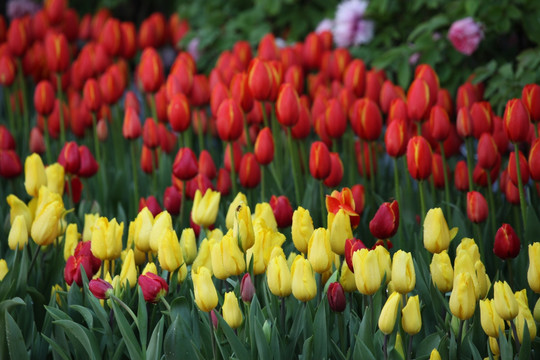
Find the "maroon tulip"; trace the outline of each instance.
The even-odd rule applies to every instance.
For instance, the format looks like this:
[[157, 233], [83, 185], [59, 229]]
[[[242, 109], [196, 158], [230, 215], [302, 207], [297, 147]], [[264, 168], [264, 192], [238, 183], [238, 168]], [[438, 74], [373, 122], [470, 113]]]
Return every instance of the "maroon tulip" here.
[[520, 241], [516, 233], [512, 227], [508, 224], [504, 223], [498, 230], [495, 236], [494, 246], [493, 251], [495, 255], [504, 260], [510, 258], [515, 258], [519, 254], [520, 248]]
[[48, 80], [43, 80], [38, 83], [35, 89], [34, 94], [34, 105], [37, 113], [43, 116], [49, 116], [53, 112], [55, 103], [55, 95], [53, 87]]
[[327, 296], [329, 304], [330, 309], [336, 312], [343, 312], [346, 307], [346, 300], [345, 293], [342, 286], [339, 282], [333, 282], [328, 286]]
[[277, 197], [273, 194], [270, 200], [270, 205], [273, 211], [277, 224], [279, 228], [285, 228], [291, 226], [292, 222], [293, 210], [289, 200], [286, 196], [282, 195]]
[[203, 174], [211, 180], [215, 178], [217, 174], [217, 170], [215, 164], [211, 155], [207, 150], [202, 150], [199, 156], [198, 166], [199, 168], [199, 173]]
[[165, 296], [168, 292], [168, 285], [166, 281], [161, 277], [155, 274], [149, 272], [138, 277], [138, 283], [142, 290], [145, 301], [148, 302], [155, 303], [159, 301], [161, 297]]
[[178, 215], [180, 211], [181, 201], [181, 194], [175, 186], [170, 186], [165, 189], [163, 197], [163, 205], [166, 210], [172, 215]]
[[7, 128], [6, 126], [2, 125], [0, 125], [0, 150], [15, 150], [16, 146], [15, 140], [14, 139], [11, 133]]
[[391, 203], [386, 202], [380, 205], [380, 206], [373, 218], [370, 222], [369, 227], [371, 233], [375, 238], [380, 239], [387, 239], [395, 235], [398, 229], [399, 225], [399, 206], [396, 200]]
[[12, 178], [17, 176], [21, 174], [23, 170], [21, 162], [19, 157], [14, 150], [8, 149], [10, 150], [0, 150], [0, 176], [7, 178]]
[[107, 299], [112, 292], [113, 288], [111, 284], [103, 279], [98, 278], [96, 279], [92, 279], [89, 283], [89, 289], [96, 298], [101, 300], [106, 299]]
[[218, 170], [218, 173], [216, 185], [217, 190], [223, 195], [221, 196], [225, 196], [229, 194], [232, 186], [232, 184], [229, 172], [226, 169], [222, 168]]
[[89, 148], [84, 145], [79, 146], [80, 167], [79, 165], [78, 176], [85, 178], [91, 177], [96, 174], [99, 169], [99, 165], [90, 151]]
[[139, 208], [138, 212], [139, 212], [146, 207], [147, 207], [154, 217], [158, 215], [158, 214], [162, 212], [162, 209], [157, 200], [153, 195], [151, 195], [146, 198], [141, 198], [139, 202]]
[[80, 167], [80, 163], [81, 159], [80, 158], [79, 147], [75, 142], [71, 141], [66, 143], [61, 150], [57, 160], [59, 164], [63, 166], [65, 170], [68, 174], [78, 174]]
[[244, 302], [250, 303], [255, 293], [255, 288], [252, 281], [251, 277], [249, 273], [246, 273], [243, 277], [241, 281], [240, 288], [241, 297]]

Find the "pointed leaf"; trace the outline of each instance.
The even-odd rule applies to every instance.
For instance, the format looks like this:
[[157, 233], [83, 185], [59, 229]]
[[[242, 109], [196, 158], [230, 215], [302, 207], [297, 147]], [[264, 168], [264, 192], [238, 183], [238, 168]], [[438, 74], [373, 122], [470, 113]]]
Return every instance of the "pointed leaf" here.
[[[242, 359], [249, 359], [249, 353], [245, 345], [241, 342], [239, 338], [230, 327], [224, 320], [220, 314], [216, 313], [217, 317], [218, 317], [220, 329], [222, 330], [228, 341], [232, 349], [235, 353], [237, 358]], [[268, 353], [270, 352], [268, 347]], [[262, 357], [263, 359], [266, 357]], [[261, 355], [263, 354], [258, 354]]]
[[115, 318], [127, 348], [131, 359], [142, 360], [142, 356], [140, 346], [136, 339], [135, 335], [132, 328], [129, 324], [125, 316], [119, 307], [116, 303], [116, 301], [112, 301], [113, 310], [115, 315]]
[[53, 323], [62, 327], [65, 331], [67, 335], [70, 339], [72, 343], [77, 343], [81, 345], [84, 350], [91, 359], [97, 359], [101, 357], [100, 354], [99, 347], [94, 336], [91, 332], [85, 330], [81, 325], [74, 322], [70, 320], [57, 320], [53, 322]]
[[146, 354], [147, 354], [147, 359], [152, 360], [156, 360], [160, 359], [162, 351], [161, 350], [164, 334], [164, 318], [163, 316], [155, 327], [149, 342]]
[[83, 306], [77, 305], [72, 305], [69, 307], [80, 313], [83, 317], [88, 326], [89, 329], [93, 329], [93, 316], [91, 311], [87, 308]]
[[10, 357], [13, 359], [29, 359], [28, 353], [27, 351], [25, 342], [19, 327], [15, 321], [10, 314], [6, 310], [5, 315], [6, 323], [5, 321], [6, 334], [6, 338], [8, 346]]

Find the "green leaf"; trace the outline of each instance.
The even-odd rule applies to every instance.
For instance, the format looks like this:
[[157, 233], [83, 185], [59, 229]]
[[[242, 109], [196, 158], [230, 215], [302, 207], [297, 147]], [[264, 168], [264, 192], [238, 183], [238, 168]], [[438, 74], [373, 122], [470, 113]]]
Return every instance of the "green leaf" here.
[[154, 329], [154, 330], [150, 339], [146, 353], [147, 359], [152, 360], [156, 360], [160, 359], [161, 349], [163, 341], [164, 333], [164, 316], [160, 320]]
[[129, 353], [131, 359], [142, 360], [142, 355], [140, 346], [136, 339], [135, 335], [125, 316], [119, 307], [116, 303], [116, 301], [112, 301], [113, 309], [117, 323]]
[[[356, 339], [355, 347], [354, 348], [353, 359], [374, 359], [376, 358], [373, 353], [368, 347], [362, 340], [361, 336], [357, 336]], [[374, 334], [370, 334], [371, 336]]]
[[326, 306], [328, 306], [328, 303], [324, 297], [319, 304], [314, 320], [314, 327], [317, 331], [314, 331], [314, 353], [317, 354], [317, 357], [326, 358], [328, 353], [327, 345], [328, 343], [327, 325], [326, 316]]
[[192, 334], [187, 331], [188, 325], [181, 317], [177, 316], [169, 328], [165, 336], [163, 345], [164, 349], [164, 354], [166, 359], [177, 359], [182, 358], [189, 359], [193, 359], [197, 358], [194, 348], [191, 341]]
[[[235, 353], [237, 358], [242, 359], [249, 359], [249, 353], [245, 345], [241, 342], [239, 338], [230, 327], [224, 320], [220, 314], [216, 313], [219, 323], [220, 328], [223, 332], [227, 339], [232, 349]], [[264, 354], [259, 353], [260, 357], [261, 358], [265, 359]], [[270, 352], [268, 347], [268, 356]], [[260, 328], [262, 333], [262, 326], [261, 328]], [[212, 326], [212, 324], [209, 325]]]
[[87, 308], [83, 306], [77, 305], [72, 305], [69, 307], [80, 313], [83, 317], [88, 326], [89, 329], [93, 329], [93, 316], [91, 311]]
[[93, 334], [84, 328], [80, 325], [70, 320], [55, 320], [53, 324], [61, 326], [65, 331], [67, 335], [70, 339], [72, 343], [77, 343], [81, 345], [84, 350], [91, 359], [96, 359], [101, 358], [99, 347]]
[[181, 296], [181, 297], [176, 298], [172, 301], [171, 306], [171, 313], [170, 318], [174, 321], [178, 316], [185, 321], [190, 318], [191, 314], [190, 305], [186, 297]]
[[523, 359], [523, 360], [532, 358], [531, 357], [531, 343], [529, 329], [527, 324], [525, 321], [523, 330], [521, 348], [520, 347], [519, 358], [520, 360]]
[[429, 357], [429, 356], [433, 349], [437, 348], [441, 340], [441, 339], [438, 333], [433, 333], [424, 338], [417, 347], [416, 354], [417, 357], [425, 356]]
[[53, 349], [53, 357], [55, 354], [54, 352], [63, 359], [66, 360], [70, 360], [70, 356], [66, 352], [56, 341], [48, 337], [44, 334], [42, 333], [41, 335]]
[[5, 318], [6, 338], [11, 359], [30, 359], [27, 351], [25, 342], [20, 329], [16, 322], [9, 313], [5, 310]]
[[[304, 360], [308, 360], [313, 358], [313, 336], [310, 336], [310, 337], [306, 339], [304, 343], [302, 352]], [[360, 357], [359, 357], [356, 359], [360, 359]]]
[[441, 27], [445, 26], [449, 24], [449, 18], [445, 15], [441, 14], [433, 17], [429, 20], [417, 26], [410, 34], [407, 39], [407, 42], [413, 42], [419, 36], [424, 33], [432, 34], [435, 30]]
[[49, 313], [54, 320], [67, 320], [71, 321], [72, 320], [70, 316], [61, 310], [57, 308], [49, 306], [45, 306], [46, 311]]
[[137, 317], [140, 340], [141, 347], [144, 349], [147, 346], [148, 318], [146, 307], [146, 303], [140, 287], [138, 287], [138, 306]]
[[499, 331], [499, 347], [501, 359], [512, 359], [513, 357], [513, 352], [512, 345], [507, 339], [504, 333], [505, 332]]

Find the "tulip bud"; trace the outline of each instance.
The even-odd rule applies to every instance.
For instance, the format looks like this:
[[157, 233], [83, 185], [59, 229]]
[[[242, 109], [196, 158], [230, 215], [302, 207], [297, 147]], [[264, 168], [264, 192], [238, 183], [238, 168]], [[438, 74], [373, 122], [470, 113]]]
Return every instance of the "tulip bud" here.
[[251, 277], [249, 273], [245, 273], [241, 281], [240, 287], [240, 291], [241, 295], [243, 301], [249, 303], [251, 302], [253, 297], [255, 293], [255, 288], [251, 279]]
[[406, 333], [412, 336], [416, 334], [420, 331], [422, 325], [422, 321], [420, 311], [419, 299], [418, 295], [408, 298], [406, 306], [402, 310], [402, 327]]
[[54, 90], [50, 82], [46, 80], [41, 80], [37, 85], [34, 92], [34, 106], [38, 114], [44, 116], [48, 116], [52, 113], [54, 109], [54, 105], [55, 95]]
[[173, 165], [173, 175], [182, 181], [186, 181], [191, 179], [195, 177], [199, 171], [198, 166], [198, 162], [195, 153], [189, 147], [184, 147], [179, 149], [175, 158]]
[[165, 296], [168, 292], [168, 285], [166, 281], [161, 277], [151, 272], [147, 272], [146, 274], [140, 275], [138, 279], [138, 283], [141, 288], [145, 301], [148, 302], [155, 303], [159, 301], [161, 297]]
[[291, 273], [288, 266], [282, 248], [274, 248], [270, 257], [266, 273], [268, 287], [273, 294], [283, 298], [289, 296], [292, 291], [292, 280]]
[[96, 174], [99, 169], [99, 165], [90, 151], [89, 148], [82, 144], [79, 148], [80, 165], [79, 170], [77, 176], [85, 178], [91, 177]]
[[416, 277], [413, 263], [411, 253], [407, 253], [402, 251], [403, 250], [399, 250], [393, 255], [392, 268], [392, 278], [394, 285], [396, 291], [402, 294], [406, 294], [414, 289], [416, 282]]
[[507, 282], [497, 281], [494, 285], [494, 307], [499, 316], [503, 319], [509, 321], [513, 320], [518, 314], [519, 308], [515, 296]]
[[374, 141], [378, 139], [382, 130], [382, 119], [379, 108], [375, 102], [367, 98], [363, 98], [356, 101], [353, 106], [353, 115], [351, 121], [351, 125], [355, 133], [362, 139], [366, 141]]
[[450, 129], [451, 125], [450, 122], [449, 117], [445, 109], [442, 106], [436, 105], [431, 108], [429, 123], [431, 134], [434, 139], [439, 142], [446, 140], [450, 134]]
[[4, 259], [0, 259], [0, 281], [2, 281], [5, 277], [9, 271], [6, 260]]
[[379, 289], [382, 279], [380, 274], [377, 254], [373, 251], [366, 249], [362, 249], [354, 252], [352, 257], [355, 279], [358, 290], [365, 295], [372, 295]]
[[54, 200], [45, 204], [41, 209], [37, 209], [35, 217], [31, 227], [31, 236], [34, 241], [37, 244], [41, 246], [46, 246], [52, 244], [55, 238], [60, 235], [58, 223], [59, 222], [64, 211], [64, 207], [62, 202], [58, 200]]
[[504, 333], [505, 327], [504, 321], [498, 314], [495, 310], [494, 305], [494, 301], [490, 299], [480, 300], [480, 306], [481, 324], [484, 331], [488, 336], [498, 338], [500, 330]]
[[532, 244], [529, 244], [528, 248], [529, 260], [529, 265], [527, 275], [528, 282], [531, 289], [536, 293], [540, 293], [540, 242], [536, 242]]
[[194, 223], [200, 226], [208, 227], [214, 223], [218, 213], [220, 199], [221, 197], [219, 192], [216, 192], [210, 189], [209, 189], [202, 195], [200, 190], [196, 190], [192, 211], [192, 216]]
[[441, 358], [440, 354], [436, 348], [434, 348], [430, 354], [429, 360], [441, 360]]
[[149, 47], [144, 49], [139, 63], [138, 72], [138, 76], [146, 93], [154, 93], [158, 91], [164, 81], [163, 64], [160, 56], [154, 48]]
[[56, 33], [50, 30], [45, 37], [45, 49], [46, 53], [47, 65], [50, 71], [54, 73], [62, 73], [66, 71], [69, 65], [69, 52], [68, 43], [66, 38], [64, 34], [60, 33]]
[[378, 322], [379, 329], [386, 335], [388, 335], [392, 333], [395, 326], [396, 319], [397, 317], [397, 313], [401, 303], [401, 296], [398, 292], [393, 292], [388, 298], [381, 311]]
[[398, 229], [399, 225], [399, 204], [395, 200], [391, 203], [386, 202], [381, 204], [379, 208], [373, 218], [369, 224], [370, 231], [373, 236], [378, 239], [387, 239], [395, 235]]
[[225, 321], [232, 329], [236, 329], [242, 324], [243, 320], [243, 316], [239, 306], [237, 298], [233, 291], [225, 292], [223, 307], [222, 306], [223, 317]]
[[432, 157], [431, 148], [428, 142], [421, 136], [414, 136], [409, 141], [407, 147], [407, 164], [410, 175], [417, 180], [422, 180], [427, 179], [431, 175], [432, 169]]
[[347, 304], [346, 301], [345, 294], [344, 290], [342, 286], [339, 282], [334, 282], [329, 285], [327, 293], [328, 302], [329, 302], [330, 309], [336, 312], [343, 312], [345, 309]]
[[430, 269], [432, 280], [434, 284], [443, 294], [447, 292], [452, 290], [453, 286], [454, 274], [451, 263], [450, 258], [446, 250], [441, 251], [443, 252], [433, 254], [433, 257], [430, 265]]
[[[122, 221], [119, 225], [115, 218], [110, 221], [105, 217], [100, 217], [93, 226], [91, 242], [93, 244], [91, 248], [93, 255], [102, 260], [113, 260], [121, 256], [122, 245], [122, 236], [124, 227], [124, 223]], [[132, 282], [131, 286], [135, 286], [135, 282]]]
[[427, 84], [423, 79], [417, 78], [413, 82], [410, 86], [407, 95], [407, 101], [408, 117], [413, 120], [419, 122], [423, 120], [429, 113], [430, 107], [430, 92], [429, 88]]
[[175, 231], [168, 229], [159, 241], [158, 256], [159, 261], [162, 269], [169, 271], [171, 273], [178, 269], [184, 262], [182, 250]]
[[141, 135], [142, 131], [141, 122], [140, 124], [139, 116], [136, 110], [132, 107], [127, 107], [125, 113], [123, 125], [123, 134], [124, 138], [131, 140], [136, 139]]
[[330, 239], [330, 244], [333, 252], [339, 255], [343, 255], [345, 250], [345, 243], [347, 239], [351, 239], [353, 237], [351, 225], [349, 215], [341, 208], [335, 215], [329, 211], [328, 216], [328, 231]]
[[527, 161], [525, 157], [521, 151], [518, 151], [519, 155], [519, 163], [521, 179], [518, 179], [515, 152], [511, 152], [509, 157], [508, 164], [508, 172], [510, 179], [514, 185], [518, 186], [518, 181], [522, 181], [522, 184], [526, 184], [529, 180], [529, 171]]
[[302, 253], [307, 253], [308, 246], [308, 242], [310, 239], [314, 230], [312, 219], [309, 212], [310, 211], [298, 206], [298, 209], [294, 211], [292, 218], [292, 222], [291, 233], [293, 242], [297, 250]]
[[245, 153], [240, 163], [240, 167], [238, 176], [241, 185], [246, 188], [253, 188], [257, 186], [261, 181], [261, 172], [259, 164], [257, 163], [255, 155], [252, 153]]
[[24, 183], [27, 193], [32, 196], [36, 197], [38, 196], [38, 192], [41, 186], [46, 186], [47, 180], [44, 166], [40, 156], [34, 153], [34, 154], [28, 156], [25, 161], [25, 183]]
[[511, 142], [526, 142], [528, 137], [530, 128], [530, 117], [526, 107], [520, 99], [512, 99], [507, 102], [504, 115], [504, 126], [506, 134]]
[[25, 245], [27, 244], [28, 240], [28, 231], [24, 215], [17, 215], [12, 222], [8, 237], [8, 245], [11, 250], [17, 249], [22, 250]]
[[245, 204], [240, 204], [236, 210], [236, 214], [234, 218], [233, 231], [233, 237], [237, 239], [237, 243], [241, 246], [244, 252], [248, 249], [252, 247], [254, 243], [254, 231], [252, 221], [250, 208]]
[[270, 205], [277, 223], [277, 227], [283, 228], [291, 226], [292, 222], [293, 212], [291, 205], [288, 198], [283, 195], [277, 197], [273, 194], [270, 200]]
[[494, 246], [493, 251], [498, 257], [504, 260], [510, 258], [515, 258], [519, 254], [520, 248], [520, 241], [517, 235], [511, 225], [504, 223], [498, 230], [495, 236]]
[[466, 272], [462, 272], [457, 275], [454, 281], [454, 286], [451, 294], [449, 303], [450, 309], [453, 315], [462, 320], [466, 320], [473, 316], [476, 305], [475, 287], [470, 273]]
[[330, 153], [326, 144], [320, 141], [316, 141], [311, 145], [309, 166], [311, 175], [318, 180], [323, 180], [329, 175], [331, 170], [331, 166]]
[[107, 299], [113, 291], [113, 289], [112, 285], [108, 282], [102, 279], [98, 278], [99, 279], [92, 279], [89, 283], [89, 289], [96, 298], [102, 300]]
[[476, 191], [471, 191], [473, 192], [468, 192], [467, 197], [467, 213], [468, 219], [472, 222], [476, 223], [480, 223], [486, 221], [488, 214], [488, 206], [487, 202], [482, 194]]
[[448, 229], [448, 225], [440, 208], [433, 208], [428, 211], [424, 220], [424, 246], [430, 253], [439, 253], [444, 250], [448, 249], [450, 242], [455, 236], [458, 230], [457, 228]]
[[191, 265], [197, 256], [197, 248], [194, 230], [191, 228], [185, 228], [182, 232], [180, 240], [180, 245], [184, 260], [186, 264]]
[[297, 255], [291, 267], [292, 287], [292, 292], [294, 297], [303, 302], [307, 302], [315, 297], [317, 293], [317, 286], [315, 281], [315, 277], [312, 266], [313, 262], [306, 259], [301, 255]]
[[274, 155], [274, 142], [272, 134], [270, 129], [267, 127], [261, 130], [257, 136], [254, 147], [254, 152], [258, 163], [262, 165], [267, 165], [273, 161]]
[[254, 218], [255, 222], [261, 223], [262, 220], [263, 227], [270, 229], [277, 233], [278, 227], [274, 213], [273, 209], [269, 203], [264, 202], [262, 203], [258, 203], [255, 208]]
[[386, 150], [389, 156], [396, 158], [406, 154], [408, 139], [409, 141], [408, 125], [404, 119], [400, 118], [396, 118], [389, 124], [385, 133], [385, 142]]
[[232, 99], [225, 99], [219, 107], [216, 118], [216, 123], [218, 134], [221, 140], [230, 142], [238, 140], [242, 134], [243, 131], [244, 115], [238, 104]]
[[540, 121], [540, 85], [534, 84], [528, 84], [523, 87], [521, 100], [527, 109], [531, 117], [532, 121], [536, 122]]
[[308, 253], [307, 257], [312, 266], [314, 271], [321, 274], [329, 270], [332, 266], [333, 254], [330, 247], [329, 235], [326, 229], [322, 228], [317, 228], [312, 234], [308, 243]]
[[276, 103], [276, 115], [278, 120], [281, 125], [288, 127], [292, 127], [298, 122], [300, 109], [300, 103], [298, 95], [296, 91], [292, 85], [288, 83], [284, 83], [280, 88]]

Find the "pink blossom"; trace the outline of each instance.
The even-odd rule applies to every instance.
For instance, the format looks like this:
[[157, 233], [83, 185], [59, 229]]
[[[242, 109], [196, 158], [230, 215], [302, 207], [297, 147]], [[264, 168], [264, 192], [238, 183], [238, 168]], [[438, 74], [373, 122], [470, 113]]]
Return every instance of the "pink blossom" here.
[[200, 52], [199, 47], [200, 40], [198, 37], [194, 37], [189, 43], [187, 47], [187, 50], [194, 59], [196, 61], [198, 60], [200, 56]]
[[8, 16], [11, 20], [22, 17], [26, 15], [32, 15], [41, 9], [40, 5], [32, 1], [28, 0], [11, 0], [7, 2], [6, 8], [6, 12]]
[[374, 31], [374, 22], [364, 18], [364, 14], [368, 5], [368, 2], [364, 0], [348, 0], [341, 3], [336, 10], [333, 33], [335, 42], [338, 47], [347, 47], [367, 43], [372, 39]]
[[466, 55], [470, 56], [477, 48], [484, 35], [483, 33], [482, 26], [474, 21], [471, 17], [468, 17], [454, 22], [451, 26], [448, 33], [448, 38], [452, 43], [456, 50]]
[[317, 26], [315, 31], [316, 33], [320, 33], [324, 31], [331, 31], [334, 25], [334, 24], [333, 20], [326, 18], [322, 20], [321, 21]]

